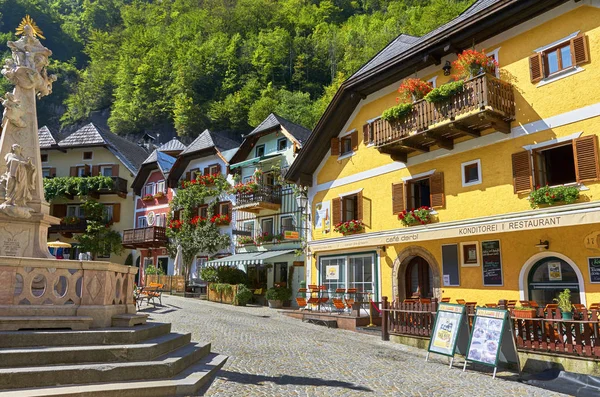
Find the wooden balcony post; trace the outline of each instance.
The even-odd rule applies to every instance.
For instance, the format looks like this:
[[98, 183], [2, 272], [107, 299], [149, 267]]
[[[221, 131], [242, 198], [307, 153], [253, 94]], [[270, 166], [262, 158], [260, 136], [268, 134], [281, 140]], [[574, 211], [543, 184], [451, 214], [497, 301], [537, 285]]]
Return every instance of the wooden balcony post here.
[[388, 298], [387, 296], [383, 296], [382, 299], [382, 340], [385, 341], [389, 341], [388, 319], [389, 312], [387, 310], [389, 309]]

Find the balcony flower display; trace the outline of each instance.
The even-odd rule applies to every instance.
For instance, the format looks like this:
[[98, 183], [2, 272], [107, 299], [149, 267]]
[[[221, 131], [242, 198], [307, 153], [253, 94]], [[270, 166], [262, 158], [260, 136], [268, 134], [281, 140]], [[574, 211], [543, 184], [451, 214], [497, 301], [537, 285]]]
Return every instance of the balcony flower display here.
[[409, 211], [405, 210], [398, 215], [398, 217], [401, 221], [404, 226], [410, 226], [419, 224], [423, 225], [427, 224], [431, 222], [431, 212], [434, 210], [431, 208], [426, 206], [422, 206], [422, 207], [415, 209]]
[[456, 81], [452, 81], [435, 88], [428, 93], [424, 98], [427, 102], [432, 103], [438, 103], [447, 101], [451, 97], [463, 91], [464, 89], [464, 80], [458, 80]]
[[413, 107], [412, 103], [401, 103], [393, 107], [387, 109], [382, 113], [381, 117], [382, 119], [391, 123], [400, 121], [412, 112]]
[[180, 185], [181, 189], [184, 189], [195, 185], [210, 186], [215, 185], [216, 182], [221, 179], [224, 179], [222, 175], [212, 175], [200, 175], [196, 178], [190, 181], [182, 180]]
[[562, 186], [550, 187], [546, 185], [543, 187], [537, 186], [530, 194], [529, 198], [531, 207], [536, 208], [542, 205], [548, 205], [550, 206], [559, 203], [570, 204], [575, 202], [579, 198], [580, 192], [578, 186]]
[[210, 219], [210, 223], [211, 222], [218, 226], [222, 226], [229, 225], [231, 221], [230, 217], [228, 215], [224, 214], [216, 214]]
[[360, 232], [364, 230], [364, 225], [362, 220], [352, 220], [348, 221], [339, 223], [334, 226], [334, 231], [346, 235], [352, 234]]
[[257, 182], [255, 180], [251, 180], [245, 183], [240, 183], [235, 185], [231, 188], [230, 192], [234, 194], [251, 194], [256, 192], [259, 190], [259, 186]]
[[238, 236], [237, 239], [237, 243], [240, 245], [246, 245], [255, 244], [255, 243], [254, 239], [250, 236]]
[[200, 223], [201, 225], [201, 223], [206, 221], [206, 218], [202, 217], [197, 215], [198, 216], [194, 216], [190, 221], [190, 223], [195, 226], [196, 226]]
[[154, 200], [154, 196], [151, 194], [147, 194], [142, 197], [143, 202], [144, 201], [150, 201]]
[[161, 198], [165, 196], [165, 195], [164, 191], [159, 191], [152, 197], [157, 198]]
[[482, 73], [494, 73], [498, 65], [496, 60], [487, 56], [483, 51], [477, 51], [473, 49], [467, 49], [458, 55], [457, 59], [452, 64], [453, 69], [456, 71], [456, 76], [460, 79], [465, 79], [473, 77]]
[[281, 234], [269, 234], [268, 232], [264, 232], [263, 234], [258, 236], [255, 240], [257, 244], [269, 243], [273, 243], [276, 244], [283, 240], [283, 235]]
[[66, 216], [61, 219], [61, 224], [67, 225], [71, 225], [76, 224], [80, 222], [80, 218], [75, 216]]
[[410, 78], [403, 81], [399, 87], [398, 91], [400, 95], [397, 99], [398, 102], [406, 102], [404, 103], [414, 102], [423, 99], [432, 89], [431, 84], [423, 80], [416, 78]]
[[174, 230], [180, 229], [183, 223], [179, 220], [171, 220], [169, 223], [168, 227], [171, 229], [176, 229]]

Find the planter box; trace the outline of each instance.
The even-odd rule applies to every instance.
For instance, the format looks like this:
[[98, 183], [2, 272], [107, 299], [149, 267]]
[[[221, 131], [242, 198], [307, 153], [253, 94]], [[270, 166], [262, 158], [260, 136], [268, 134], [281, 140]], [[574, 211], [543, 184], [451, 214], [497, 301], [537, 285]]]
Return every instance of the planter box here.
[[270, 308], [280, 308], [283, 306], [283, 302], [280, 300], [268, 300], [269, 309]]
[[231, 291], [224, 291], [220, 293], [217, 292], [212, 289], [211, 286], [214, 283], [209, 283], [207, 290], [207, 298], [209, 301], [221, 303], [232, 304], [237, 293], [237, 285], [231, 285]]
[[522, 309], [524, 310], [518, 309], [513, 309], [513, 313], [514, 317], [519, 318], [523, 318], [530, 319], [535, 318], [536, 312], [535, 310], [530, 310]]

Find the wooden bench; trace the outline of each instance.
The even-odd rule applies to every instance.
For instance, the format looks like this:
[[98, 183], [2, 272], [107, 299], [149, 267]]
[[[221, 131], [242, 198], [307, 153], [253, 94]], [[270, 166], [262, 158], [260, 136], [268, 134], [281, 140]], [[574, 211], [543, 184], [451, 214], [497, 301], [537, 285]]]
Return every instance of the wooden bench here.
[[135, 299], [139, 310], [143, 301], [146, 300], [147, 304], [153, 303], [151, 304], [156, 307], [155, 299], [159, 299], [159, 303], [162, 307], [162, 292], [163, 284], [151, 283], [147, 286], [145, 286], [138, 290], [137, 297]]

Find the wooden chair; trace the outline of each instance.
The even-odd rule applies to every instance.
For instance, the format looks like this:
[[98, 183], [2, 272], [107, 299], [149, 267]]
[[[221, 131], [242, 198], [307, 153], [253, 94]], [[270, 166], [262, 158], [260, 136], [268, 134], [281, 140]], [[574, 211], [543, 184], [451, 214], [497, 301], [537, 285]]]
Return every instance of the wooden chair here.
[[346, 308], [346, 304], [344, 303], [343, 298], [345, 293], [345, 289], [341, 288], [337, 288], [335, 291], [335, 297], [332, 297], [332, 299], [333, 309], [340, 313], [344, 312]]
[[305, 288], [300, 288], [297, 293], [296, 300], [298, 306], [301, 311], [305, 310], [307, 306], [308, 303], [306, 297], [307, 289]]
[[467, 302], [463, 299], [456, 299], [456, 302], [461, 305], [465, 305], [466, 303]]
[[517, 302], [517, 300], [508, 300], [507, 303], [507, 307], [510, 308], [514, 308], [516, 306]]
[[477, 304], [477, 302], [466, 302], [465, 304], [466, 306], [470, 306], [475, 307]]
[[442, 298], [441, 301], [443, 303], [449, 303], [451, 298], [447, 297], [446, 298]]
[[539, 304], [535, 301], [529, 301], [529, 303], [530, 307], [538, 309], [536, 308], [539, 308]]
[[354, 304], [355, 300], [355, 295], [357, 291], [356, 288], [351, 288], [346, 290], [346, 294], [344, 299], [345, 301], [346, 306], [349, 310], [350, 312], [352, 309], [352, 305]]
[[486, 302], [485, 307], [490, 308], [497, 308], [498, 305], [495, 303], [487, 303]]
[[326, 307], [329, 306], [329, 296], [327, 288], [324, 286], [319, 286], [320, 294], [321, 292], [321, 297], [319, 298], [319, 302], [322, 307]]

